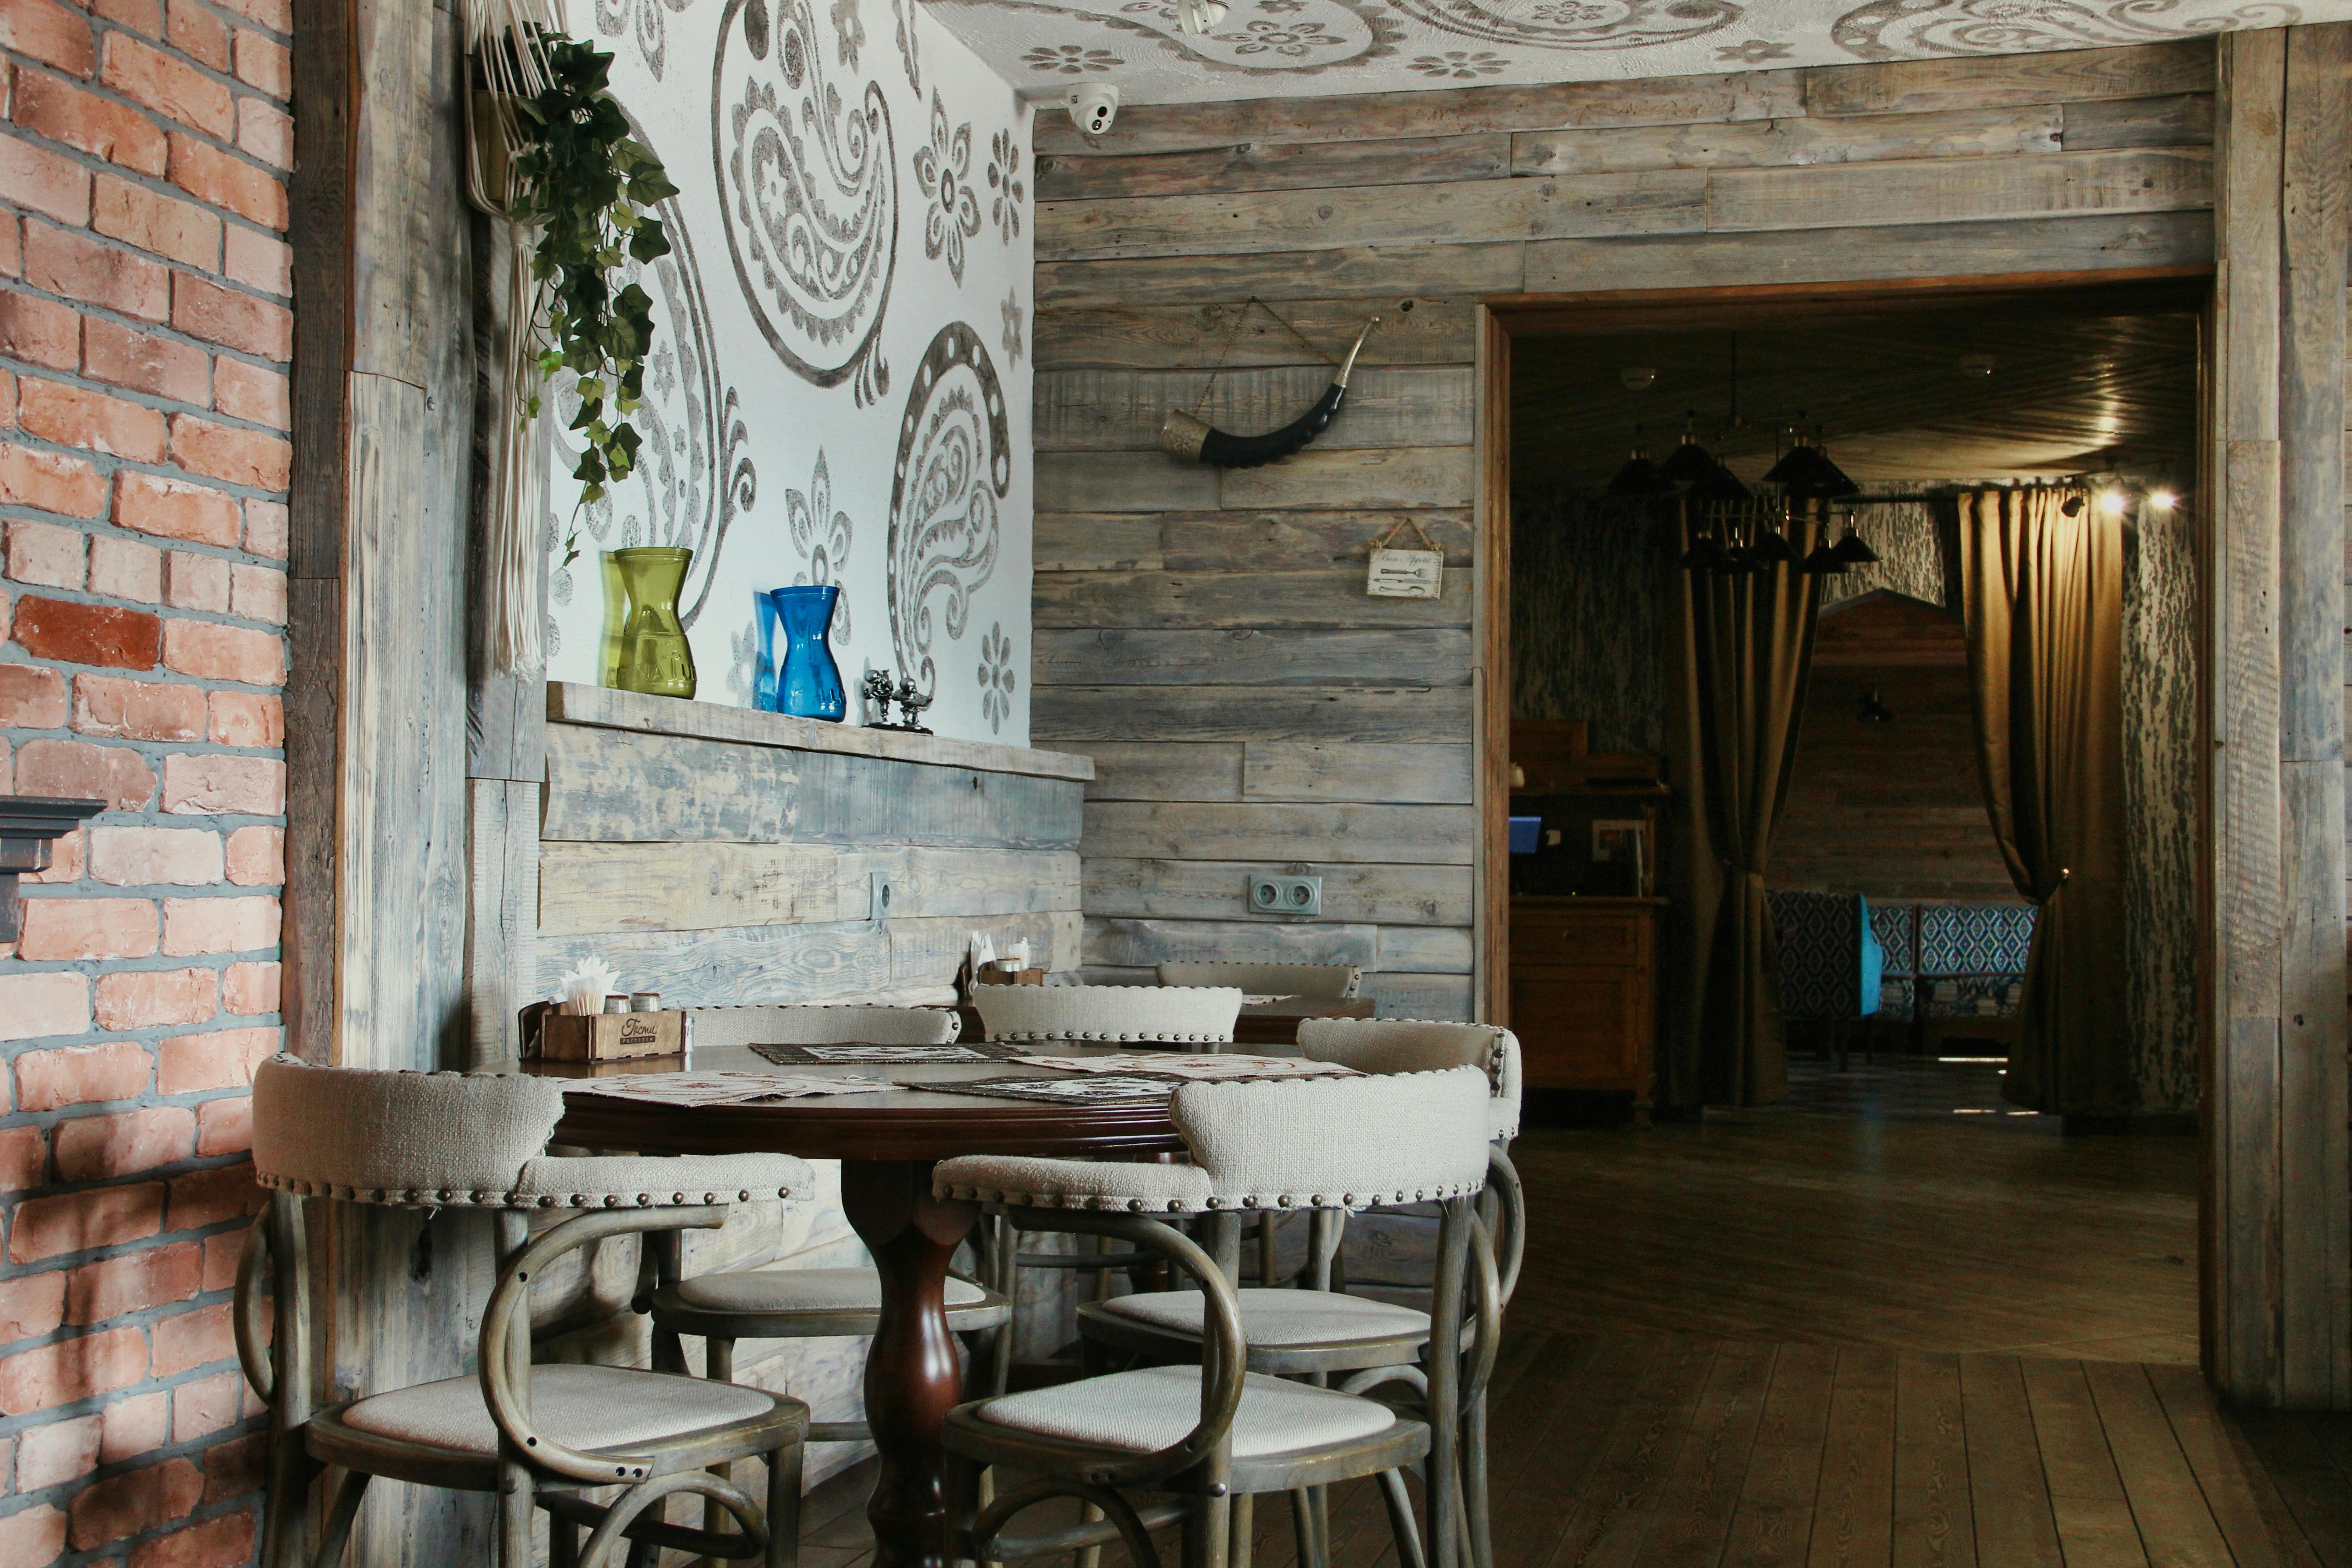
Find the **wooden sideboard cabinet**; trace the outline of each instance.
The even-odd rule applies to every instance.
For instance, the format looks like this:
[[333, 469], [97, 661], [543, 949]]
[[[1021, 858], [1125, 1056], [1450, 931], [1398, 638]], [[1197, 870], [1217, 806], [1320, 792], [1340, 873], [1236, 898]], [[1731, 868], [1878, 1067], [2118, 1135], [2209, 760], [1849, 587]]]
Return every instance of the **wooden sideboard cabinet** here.
[[1658, 924], [1664, 900], [1653, 898], [1583, 897], [1518, 897], [1510, 900], [1510, 1024], [1522, 1044], [1528, 1088], [1632, 1092], [1636, 1120], [1646, 1125], [1653, 1101]]

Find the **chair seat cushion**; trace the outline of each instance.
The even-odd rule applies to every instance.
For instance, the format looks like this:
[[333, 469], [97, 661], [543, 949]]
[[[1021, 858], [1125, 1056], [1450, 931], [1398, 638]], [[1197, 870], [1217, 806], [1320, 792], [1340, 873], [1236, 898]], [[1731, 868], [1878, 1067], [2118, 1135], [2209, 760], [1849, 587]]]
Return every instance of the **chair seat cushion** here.
[[[682, 1306], [701, 1310], [761, 1313], [793, 1312], [879, 1311], [880, 1300], [879, 1277], [872, 1268], [830, 1268], [722, 1272], [685, 1279], [666, 1293]], [[945, 1301], [949, 1308], [977, 1305], [987, 1300], [983, 1289], [969, 1281], [950, 1277], [946, 1283]]]
[[[1391, 1337], [1427, 1336], [1431, 1326], [1427, 1314], [1414, 1309], [1332, 1291], [1246, 1287], [1236, 1291], [1245, 1341], [1253, 1346], [1298, 1346]], [[1103, 1310], [1132, 1318], [1152, 1326], [1198, 1337], [1202, 1329], [1202, 1295], [1197, 1290], [1141, 1293], [1113, 1298], [1102, 1303]]]
[[[1034, 1434], [1130, 1452], [1151, 1452], [1180, 1442], [1199, 1422], [1201, 1393], [1199, 1368], [1180, 1366], [1144, 1369], [1092, 1378], [987, 1401], [975, 1413], [984, 1422]], [[1392, 1410], [1374, 1401], [1249, 1373], [1232, 1432], [1234, 1457], [1255, 1458], [1366, 1437], [1389, 1430], [1398, 1420]]]
[[[619, 1450], [768, 1414], [776, 1406], [769, 1394], [729, 1384], [680, 1375], [592, 1365], [550, 1365], [532, 1368], [530, 1388], [532, 1424], [550, 1439], [578, 1450]], [[430, 1383], [362, 1398], [343, 1412], [342, 1422], [354, 1430], [478, 1456], [495, 1456], [498, 1435], [477, 1377], [469, 1375]]]

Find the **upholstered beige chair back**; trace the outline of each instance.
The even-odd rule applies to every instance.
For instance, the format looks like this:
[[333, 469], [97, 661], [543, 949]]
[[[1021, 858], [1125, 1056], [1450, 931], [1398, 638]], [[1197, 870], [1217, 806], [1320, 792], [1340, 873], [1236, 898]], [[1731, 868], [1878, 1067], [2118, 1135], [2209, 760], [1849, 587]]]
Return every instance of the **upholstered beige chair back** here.
[[1376, 1074], [1423, 1072], [1457, 1066], [1477, 1066], [1487, 1073], [1492, 1089], [1492, 1137], [1507, 1139], [1517, 1136], [1523, 1091], [1520, 1046], [1512, 1031], [1491, 1026], [1423, 1020], [1309, 1019], [1300, 1025], [1297, 1039], [1302, 1055], [1313, 1059], [1336, 1062]]
[[1185, 1083], [1173, 1096], [1171, 1117], [1221, 1203], [1246, 1207], [1349, 1206], [1434, 1200], [1478, 1192], [1487, 1172], [1490, 1087], [1484, 1069], [1465, 1067], [1437, 1071], [1340, 1079]]
[[507, 1204], [527, 1163], [541, 1155], [562, 1111], [562, 1092], [557, 1081], [525, 1077], [312, 1067], [281, 1056], [261, 1065], [255, 1077], [253, 1101], [253, 1154], [257, 1181], [268, 1188], [365, 1202], [421, 1206]]
[[855, 1042], [886, 1045], [941, 1045], [954, 1042], [961, 1022], [952, 1009], [863, 1005], [787, 1005], [694, 1007], [689, 1009], [695, 1048], [758, 1045], [821, 1045]]
[[1172, 962], [1157, 965], [1157, 977], [1161, 986], [1228, 986], [1241, 989], [1245, 994], [1291, 996], [1313, 1000], [1345, 1000], [1358, 996], [1361, 972], [1349, 964], [1319, 964]]
[[1175, 1044], [1230, 1044], [1244, 993], [1233, 987], [981, 985], [972, 990], [988, 1041], [1072, 1040]]

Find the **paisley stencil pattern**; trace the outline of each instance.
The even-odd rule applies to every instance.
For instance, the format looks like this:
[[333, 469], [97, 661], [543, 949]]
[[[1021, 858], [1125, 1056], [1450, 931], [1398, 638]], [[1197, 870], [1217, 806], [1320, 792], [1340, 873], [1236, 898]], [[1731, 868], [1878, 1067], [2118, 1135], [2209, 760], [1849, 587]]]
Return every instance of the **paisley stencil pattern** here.
[[641, 57], [650, 76], [656, 81], [663, 79], [667, 57], [667, 19], [670, 15], [686, 11], [694, 0], [595, 0], [595, 25], [598, 33], [607, 37], [625, 37]]
[[953, 279], [960, 286], [963, 279], [967, 240], [978, 234], [982, 220], [976, 193], [970, 181], [972, 154], [972, 125], [969, 122], [951, 128], [940, 96], [935, 88], [931, 97], [929, 143], [915, 150], [912, 165], [917, 184], [925, 197], [925, 256], [936, 260], [944, 254]]
[[1858, 58], [1875, 60], [1944, 55], [1997, 54], [2139, 43], [2238, 28], [2287, 26], [2302, 19], [2298, 7], [2268, 0], [2232, 8], [2206, 0], [1874, 0], [1840, 17], [1831, 31], [1835, 45]]
[[[1356, 66], [1393, 55], [1406, 30], [1387, 7], [1371, 0], [1310, 0], [1315, 15], [1275, 24], [1262, 19], [1241, 20], [1213, 35], [1197, 36], [1184, 32], [1171, 0], [929, 0], [937, 8], [983, 12], [993, 19], [1013, 12], [1054, 17], [1064, 28], [1098, 26], [1141, 37], [1190, 68], [1212, 72], [1300, 77]], [[1073, 75], [1104, 72], [1126, 63], [1126, 57], [1070, 40], [1028, 46], [1004, 58], [1003, 68], [1009, 77], [1029, 72]], [[999, 54], [966, 34], [992, 59]], [[1716, 0], [1674, 0], [1677, 4], [1713, 4]]]
[[1741, 18], [1744, 9], [1729, 0], [1549, 0], [1528, 10], [1501, 0], [1397, 0], [1398, 9], [1412, 20], [1437, 31], [1476, 40], [1560, 50], [1622, 50], [1683, 42], [1727, 27]]
[[[853, 523], [846, 512], [835, 509], [831, 477], [824, 450], [819, 449], [808, 493], [788, 489], [785, 496], [788, 529], [793, 546], [807, 562], [807, 567], [794, 574], [793, 584], [843, 585], [853, 538]], [[845, 593], [837, 598], [832, 626], [833, 637], [845, 643], [852, 634], [849, 599]]]
[[971, 594], [992, 576], [1000, 545], [999, 503], [1011, 489], [1012, 460], [1005, 399], [992, 359], [975, 330], [958, 321], [940, 330], [916, 371], [901, 423], [893, 482], [887, 546], [887, 596], [898, 668], [936, 697], [934, 600], [949, 640], [961, 640], [967, 626]]
[[[645, 545], [686, 546], [696, 552], [679, 598], [682, 623], [691, 628], [704, 607], [730, 527], [756, 500], [757, 480], [740, 396], [720, 371], [716, 338], [690, 231], [672, 197], [656, 209], [674, 248], [649, 267], [631, 262], [625, 276], [653, 296], [655, 335], [644, 378], [645, 403], [631, 417], [643, 441], [635, 468], [588, 510], [583, 519], [585, 540], [600, 550]], [[552, 384], [555, 494], [563, 496], [579, 450], [564, 428], [577, 405], [568, 372]], [[559, 603], [568, 602], [575, 573], [587, 592], [599, 593], [593, 554], [584, 550], [582, 559], [556, 572]], [[633, 122], [633, 132], [642, 142], [645, 130]]]
[[1000, 624], [992, 624], [982, 643], [977, 673], [982, 695], [982, 708], [992, 732], [1001, 732], [1003, 721], [1011, 714], [1017, 680], [1012, 663], [1012, 645]]
[[898, 204], [894, 144], [887, 98], [870, 79], [852, 100], [829, 78], [828, 50], [809, 0], [730, 0], [722, 24], [713, 80], [711, 135], [728, 247], [747, 304], [772, 349], [796, 374], [822, 387], [850, 380], [860, 405], [887, 395], [889, 374], [877, 348], [895, 268]]

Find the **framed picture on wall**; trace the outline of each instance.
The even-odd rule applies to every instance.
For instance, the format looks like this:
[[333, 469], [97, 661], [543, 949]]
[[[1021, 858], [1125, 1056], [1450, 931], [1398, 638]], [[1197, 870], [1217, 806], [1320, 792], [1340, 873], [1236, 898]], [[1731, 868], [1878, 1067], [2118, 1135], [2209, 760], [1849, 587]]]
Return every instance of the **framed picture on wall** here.
[[1648, 843], [1649, 823], [1637, 819], [1594, 819], [1591, 825], [1591, 859], [1595, 867], [1611, 867], [1615, 874], [1611, 879], [1620, 881], [1634, 896], [1649, 895], [1652, 864]]

